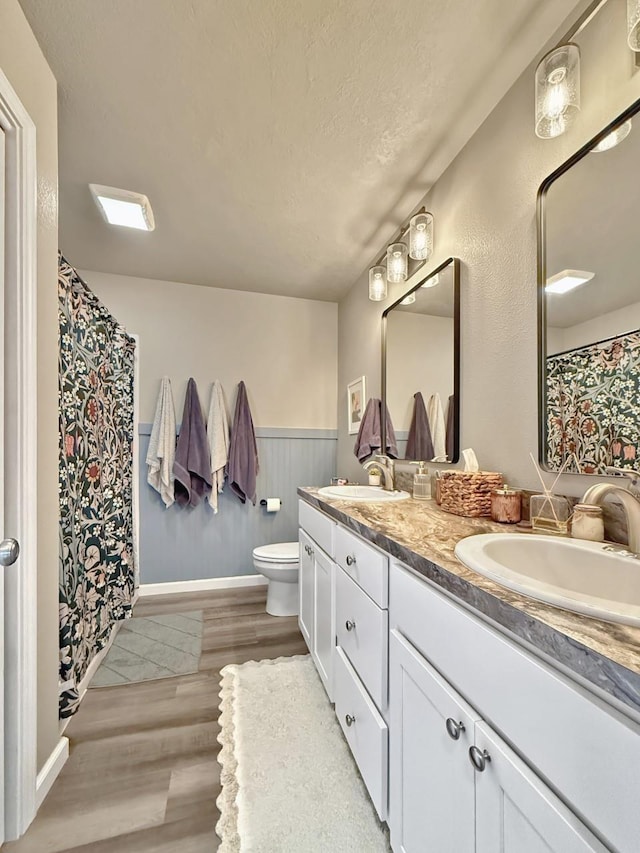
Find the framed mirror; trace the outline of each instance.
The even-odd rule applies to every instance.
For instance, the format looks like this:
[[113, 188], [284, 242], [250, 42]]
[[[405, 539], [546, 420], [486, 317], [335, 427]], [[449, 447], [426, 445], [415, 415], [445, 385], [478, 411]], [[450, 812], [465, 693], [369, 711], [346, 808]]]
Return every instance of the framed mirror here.
[[640, 99], [596, 136], [541, 184], [537, 204], [538, 260], [539, 443], [540, 462], [548, 470], [597, 475], [615, 472], [606, 469], [640, 468], [640, 283], [636, 263], [638, 256], [638, 226], [637, 209], [640, 202], [640, 128]]
[[[382, 401], [387, 406], [398, 444], [398, 458], [413, 461], [459, 461], [460, 330], [459, 259], [450, 258], [436, 269], [423, 277], [399, 299], [384, 311], [382, 317]], [[382, 418], [383, 437], [382, 446], [387, 447], [385, 418]]]

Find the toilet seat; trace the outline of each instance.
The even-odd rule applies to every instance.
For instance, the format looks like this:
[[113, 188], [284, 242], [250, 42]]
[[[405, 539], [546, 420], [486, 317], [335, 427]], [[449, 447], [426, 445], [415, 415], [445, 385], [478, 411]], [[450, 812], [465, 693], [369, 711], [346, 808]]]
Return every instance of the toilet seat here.
[[299, 546], [298, 542], [289, 542], [285, 543], [278, 543], [256, 547], [253, 551], [253, 558], [268, 563], [277, 563], [286, 564], [297, 563], [299, 560]]

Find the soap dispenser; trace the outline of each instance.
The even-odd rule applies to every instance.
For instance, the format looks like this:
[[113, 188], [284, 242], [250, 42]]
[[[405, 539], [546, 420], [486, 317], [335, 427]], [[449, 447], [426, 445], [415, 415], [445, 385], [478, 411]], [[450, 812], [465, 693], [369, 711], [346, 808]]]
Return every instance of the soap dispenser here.
[[431, 478], [426, 467], [424, 462], [418, 462], [418, 469], [413, 480], [413, 498], [419, 500], [431, 500]]

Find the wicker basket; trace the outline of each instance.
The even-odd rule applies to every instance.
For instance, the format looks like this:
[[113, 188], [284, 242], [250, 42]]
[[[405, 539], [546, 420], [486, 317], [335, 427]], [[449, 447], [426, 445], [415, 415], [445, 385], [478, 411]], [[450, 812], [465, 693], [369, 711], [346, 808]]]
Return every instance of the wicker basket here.
[[491, 516], [491, 490], [503, 487], [504, 479], [502, 473], [490, 472], [468, 472], [452, 471], [444, 474], [441, 480], [441, 508], [446, 511], [458, 515], [468, 517], [474, 517]]

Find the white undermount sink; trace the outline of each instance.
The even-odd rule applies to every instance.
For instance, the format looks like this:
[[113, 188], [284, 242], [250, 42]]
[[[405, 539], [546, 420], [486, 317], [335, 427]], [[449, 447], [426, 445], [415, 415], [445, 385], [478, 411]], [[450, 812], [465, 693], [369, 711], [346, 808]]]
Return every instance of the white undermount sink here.
[[540, 601], [603, 620], [640, 627], [640, 559], [623, 550], [599, 543], [531, 534], [480, 534], [463, 539], [456, 545], [455, 554], [462, 563], [480, 574], [510, 589]]
[[364, 485], [337, 485], [320, 488], [318, 494], [322, 497], [353, 501], [367, 502], [371, 503], [376, 502], [393, 502], [405, 500], [410, 497], [410, 493], [403, 491], [387, 491], [380, 487]]

